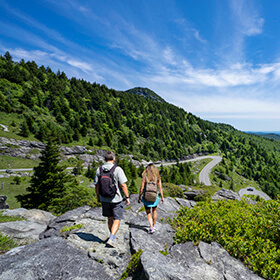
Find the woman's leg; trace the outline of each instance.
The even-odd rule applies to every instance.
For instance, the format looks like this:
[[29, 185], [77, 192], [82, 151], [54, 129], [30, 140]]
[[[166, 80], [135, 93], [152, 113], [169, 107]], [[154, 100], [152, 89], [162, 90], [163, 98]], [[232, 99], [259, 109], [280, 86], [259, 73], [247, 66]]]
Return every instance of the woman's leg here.
[[151, 213], [151, 209], [150, 208], [146, 208], [145, 206], [146, 210], [147, 217], [151, 230], [153, 227], [153, 219]]
[[152, 218], [153, 222], [153, 226], [157, 225], [156, 224], [157, 216], [157, 207], [153, 207], [153, 217]]

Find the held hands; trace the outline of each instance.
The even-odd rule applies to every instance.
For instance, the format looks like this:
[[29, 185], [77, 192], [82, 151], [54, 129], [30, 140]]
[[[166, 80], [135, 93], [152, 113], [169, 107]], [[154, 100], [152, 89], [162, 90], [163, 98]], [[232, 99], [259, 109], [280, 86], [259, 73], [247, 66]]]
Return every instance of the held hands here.
[[164, 198], [162, 196], [161, 201], [162, 205], [164, 202]]

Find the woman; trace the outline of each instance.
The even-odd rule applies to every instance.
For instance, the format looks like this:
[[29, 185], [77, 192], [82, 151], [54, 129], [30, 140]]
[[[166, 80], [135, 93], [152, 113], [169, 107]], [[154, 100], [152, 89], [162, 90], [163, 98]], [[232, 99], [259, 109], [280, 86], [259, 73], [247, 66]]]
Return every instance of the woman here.
[[[160, 188], [159, 189], [161, 196], [161, 203], [165, 202], [164, 201], [161, 180], [160, 175], [158, 170], [153, 163], [150, 163], [146, 168], [142, 174], [142, 180], [141, 187], [139, 195], [138, 203], [142, 202], [141, 201], [141, 197], [146, 210], [147, 216], [148, 221], [150, 226], [148, 233], [154, 233], [156, 228], [157, 211], [157, 206], [159, 202], [159, 197], [157, 192], [156, 197], [156, 198], [155, 202], [149, 202], [144, 199], [145, 195], [146, 185], [149, 182], [154, 181], [156, 185]], [[152, 212], [151, 214], [151, 210], [152, 208]]]

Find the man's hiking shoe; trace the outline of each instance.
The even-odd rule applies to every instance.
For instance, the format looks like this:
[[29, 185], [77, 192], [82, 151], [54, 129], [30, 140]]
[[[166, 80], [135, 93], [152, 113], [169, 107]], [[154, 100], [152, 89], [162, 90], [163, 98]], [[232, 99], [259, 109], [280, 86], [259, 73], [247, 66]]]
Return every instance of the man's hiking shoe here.
[[106, 243], [107, 246], [110, 247], [115, 248], [116, 246], [116, 242], [117, 244], [116, 239], [114, 240], [108, 239], [108, 241]]

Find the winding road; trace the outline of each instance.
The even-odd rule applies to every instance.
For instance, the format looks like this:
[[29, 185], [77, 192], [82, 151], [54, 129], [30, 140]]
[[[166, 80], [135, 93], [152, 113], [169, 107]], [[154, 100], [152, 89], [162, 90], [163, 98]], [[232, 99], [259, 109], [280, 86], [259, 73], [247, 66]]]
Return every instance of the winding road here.
[[[199, 175], [199, 182], [205, 185], [211, 185], [210, 179], [209, 176], [211, 169], [219, 163], [222, 159], [222, 157], [218, 156], [201, 156], [199, 157], [198, 157], [191, 159], [179, 161], [180, 163], [184, 163], [196, 161], [209, 158], [213, 160], [205, 166], [202, 170]], [[22, 168], [18, 169], [8, 169], [11, 170], [13, 172], [20, 172], [29, 171], [33, 171], [33, 168]], [[169, 162], [167, 163], [159, 163], [154, 165], [159, 166], [162, 164], [163, 166], [174, 165], [172, 164], [177, 164], [177, 162]], [[6, 172], [7, 169], [0, 169], [0, 172]], [[70, 170], [74, 168], [73, 167], [69, 167], [66, 169]]]
[[249, 186], [247, 187], [242, 189], [238, 191], [238, 193], [240, 196], [241, 198], [244, 195], [253, 195], [258, 196], [266, 200], [271, 200], [271, 198], [265, 193], [254, 188], [254, 187]]
[[205, 185], [207, 186], [211, 185], [209, 174], [210, 174], [212, 168], [216, 166], [216, 165], [222, 161], [222, 157], [218, 156], [209, 156], [206, 158], [210, 158], [213, 160], [207, 164], [201, 171], [199, 175], [199, 179], [200, 183]]

